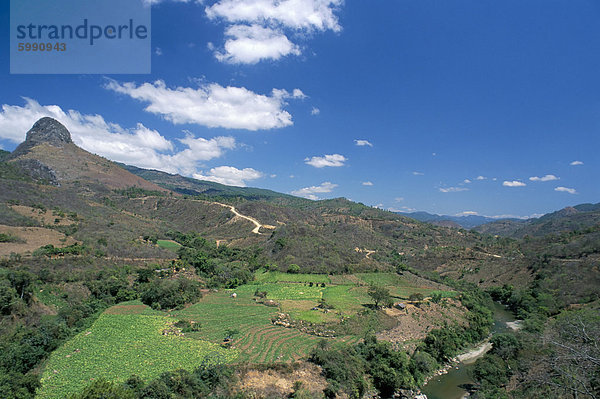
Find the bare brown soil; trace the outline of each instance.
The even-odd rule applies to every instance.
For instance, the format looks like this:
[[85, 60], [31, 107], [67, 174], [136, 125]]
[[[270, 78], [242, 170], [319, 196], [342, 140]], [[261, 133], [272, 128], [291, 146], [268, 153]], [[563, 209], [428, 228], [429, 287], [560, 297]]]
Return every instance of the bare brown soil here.
[[290, 394], [294, 392], [293, 386], [298, 380], [301, 384], [301, 388], [306, 390], [315, 398], [321, 397], [323, 390], [327, 387], [327, 382], [321, 374], [321, 369], [317, 366], [310, 363], [304, 362], [292, 370], [278, 369], [259, 370], [253, 369], [241, 372], [240, 379], [239, 389], [249, 398], [257, 399], [277, 397], [290, 397]]
[[406, 303], [406, 309], [402, 310], [394, 308], [389, 309], [385, 309], [386, 314], [398, 320], [398, 325], [393, 329], [383, 331], [377, 334], [377, 338], [395, 343], [408, 350], [413, 350], [417, 340], [423, 340], [430, 330], [443, 326], [445, 321], [451, 324], [455, 322], [466, 325], [466, 310], [458, 301], [447, 298], [438, 304], [431, 302], [422, 303], [418, 305], [410, 303]]
[[63, 233], [50, 229], [38, 227], [19, 227], [0, 225], [0, 233], [10, 234], [23, 240], [25, 242], [5, 243], [0, 243], [0, 256], [8, 256], [12, 253], [23, 254], [30, 253], [43, 246], [50, 244], [58, 247], [62, 247], [74, 244], [78, 242], [71, 237], [66, 237]]
[[39, 209], [26, 206], [18, 205], [10, 205], [10, 208], [23, 216], [31, 218], [37, 221], [41, 224], [47, 226], [61, 226], [70, 225], [75, 223], [75, 221], [65, 216], [58, 216], [54, 210], [48, 210], [44, 211]]

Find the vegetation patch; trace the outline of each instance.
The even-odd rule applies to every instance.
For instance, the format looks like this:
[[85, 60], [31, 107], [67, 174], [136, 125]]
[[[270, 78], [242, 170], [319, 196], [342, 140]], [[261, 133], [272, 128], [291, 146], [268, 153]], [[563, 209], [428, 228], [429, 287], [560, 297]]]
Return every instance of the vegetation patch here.
[[181, 368], [190, 370], [208, 363], [221, 363], [230, 362], [236, 358], [238, 353], [236, 350], [224, 349], [218, 345], [202, 340], [163, 335], [162, 331], [172, 326], [175, 320], [156, 312], [148, 311], [136, 314], [119, 314], [130, 306], [138, 307], [140, 302], [132, 302], [125, 305], [119, 305], [117, 312], [107, 312], [102, 314], [91, 327], [82, 332], [51, 354], [44, 371], [37, 397], [41, 399], [64, 398], [81, 390], [92, 381], [99, 378], [104, 378], [110, 381], [124, 381], [133, 374], [147, 380], [158, 377], [163, 372]]
[[286, 273], [275, 271], [266, 272], [261, 269], [255, 273], [255, 283], [266, 283], [289, 282], [304, 283], [323, 284], [321, 283], [330, 284], [331, 282], [329, 275], [319, 274], [300, 274]]
[[[255, 286], [247, 285], [231, 290], [208, 294], [197, 303], [183, 310], [173, 313], [175, 317], [201, 323], [200, 331], [186, 334], [186, 336], [221, 344], [227, 338], [231, 338], [230, 347], [241, 352], [237, 360], [257, 362], [286, 362], [306, 356], [318, 341], [317, 337], [302, 333], [297, 330], [274, 325], [271, 320], [278, 312], [277, 308], [269, 307], [259, 304], [254, 301]], [[229, 334], [232, 330], [237, 330], [236, 334]], [[236, 297], [231, 297], [235, 291]]]
[[181, 244], [178, 243], [172, 240], [157, 240], [157, 245], [161, 248], [163, 248], [175, 251], [181, 247]]

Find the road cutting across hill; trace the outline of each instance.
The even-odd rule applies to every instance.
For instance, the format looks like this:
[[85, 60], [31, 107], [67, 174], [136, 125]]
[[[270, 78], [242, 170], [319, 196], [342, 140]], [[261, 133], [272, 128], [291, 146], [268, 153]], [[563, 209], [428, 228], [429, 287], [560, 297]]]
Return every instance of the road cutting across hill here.
[[261, 224], [258, 220], [249, 216], [244, 215], [238, 212], [234, 206], [220, 203], [216, 202], [213, 203], [230, 209], [233, 214], [241, 218], [245, 219], [251, 222], [255, 225], [255, 227], [252, 231], [252, 233], [259, 234], [264, 234], [260, 232], [260, 228], [274, 229], [275, 227], [274, 226], [266, 225]]

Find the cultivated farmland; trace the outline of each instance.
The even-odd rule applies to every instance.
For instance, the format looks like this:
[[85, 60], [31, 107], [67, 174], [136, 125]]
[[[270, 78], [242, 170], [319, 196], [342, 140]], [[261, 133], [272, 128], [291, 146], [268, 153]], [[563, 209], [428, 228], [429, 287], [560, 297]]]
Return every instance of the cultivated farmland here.
[[112, 381], [123, 381], [134, 374], [145, 380], [155, 378], [163, 372], [181, 368], [191, 370], [206, 362], [230, 362], [236, 358], [238, 353], [235, 349], [223, 349], [219, 345], [205, 341], [183, 337], [162, 335], [162, 331], [168, 328], [175, 320], [159, 312], [155, 312], [138, 302], [120, 304], [109, 309], [99, 317], [92, 326], [79, 334], [53, 353], [48, 360], [41, 381], [42, 385], [37, 396], [41, 399], [62, 399], [82, 389], [94, 379], [103, 377]]

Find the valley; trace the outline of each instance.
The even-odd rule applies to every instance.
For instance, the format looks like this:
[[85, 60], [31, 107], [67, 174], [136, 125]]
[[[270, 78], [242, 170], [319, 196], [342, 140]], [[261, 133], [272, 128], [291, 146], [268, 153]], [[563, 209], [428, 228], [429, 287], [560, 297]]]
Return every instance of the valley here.
[[[558, 378], [543, 366], [554, 349], [549, 342], [568, 342], [568, 317], [582, 317], [596, 335], [600, 280], [600, 207], [588, 203], [528, 221], [498, 221], [477, 226], [473, 230], [424, 222], [341, 198], [313, 201], [267, 190], [233, 187], [116, 164], [76, 147], [64, 125], [45, 117], [28, 132], [26, 141], [12, 153], [2, 152], [0, 172], [0, 248], [1, 366], [8, 376], [0, 381], [0, 393], [15, 391], [23, 398], [90, 398], [95, 390], [115, 393], [112, 397], [147, 398], [159, 391], [174, 398], [196, 397], [245, 398], [318, 397], [336, 398], [389, 397], [418, 398], [425, 383], [457, 356], [488, 341], [489, 352], [458, 373], [475, 395], [527, 397], [538, 392], [534, 380]], [[523, 323], [520, 331], [509, 334], [493, 325], [498, 305], [500, 301]], [[431, 398], [442, 397], [430, 382]], [[590, 341], [577, 342], [591, 352]], [[596, 384], [587, 374], [586, 387]]]

